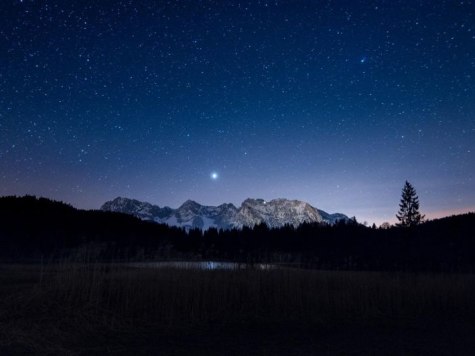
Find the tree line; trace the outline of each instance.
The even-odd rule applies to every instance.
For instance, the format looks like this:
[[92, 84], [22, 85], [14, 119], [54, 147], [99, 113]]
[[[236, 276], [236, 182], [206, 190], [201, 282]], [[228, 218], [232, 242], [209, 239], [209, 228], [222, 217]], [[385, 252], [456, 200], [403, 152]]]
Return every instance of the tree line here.
[[111, 212], [78, 210], [66, 204], [32, 196], [0, 198], [0, 258], [4, 261], [37, 261], [41, 259], [54, 260], [76, 255], [81, 251], [87, 254], [88, 258], [107, 261], [118, 260], [147, 260], [178, 259], [195, 260], [206, 259], [225, 260], [250, 263], [257, 262], [279, 263], [326, 269], [442, 271], [475, 271], [475, 213], [468, 214], [384, 229], [367, 227], [353, 220], [332, 225], [313, 223], [272, 229], [263, 224], [250, 228], [227, 230], [210, 229], [205, 231], [196, 229], [191, 231], [145, 221], [125, 214]]

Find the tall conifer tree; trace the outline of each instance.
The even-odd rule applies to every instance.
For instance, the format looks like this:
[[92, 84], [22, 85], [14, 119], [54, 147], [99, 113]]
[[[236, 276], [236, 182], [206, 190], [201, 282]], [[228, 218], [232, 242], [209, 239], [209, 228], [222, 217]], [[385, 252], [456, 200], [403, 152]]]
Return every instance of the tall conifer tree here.
[[405, 227], [409, 227], [414, 226], [420, 224], [423, 220], [425, 216], [420, 214], [419, 209], [419, 200], [414, 187], [407, 181], [406, 181], [404, 186], [402, 190], [402, 197], [399, 206], [399, 212], [395, 215], [399, 221], [398, 226]]

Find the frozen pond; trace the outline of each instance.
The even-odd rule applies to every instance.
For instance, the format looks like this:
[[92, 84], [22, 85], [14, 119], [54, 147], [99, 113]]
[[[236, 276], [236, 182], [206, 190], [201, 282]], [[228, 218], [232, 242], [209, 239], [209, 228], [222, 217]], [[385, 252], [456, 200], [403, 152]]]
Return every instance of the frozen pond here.
[[166, 268], [187, 269], [210, 270], [226, 270], [249, 269], [256, 269], [263, 270], [274, 269], [278, 267], [272, 264], [253, 264], [241, 263], [227, 262], [205, 261], [166, 261], [164, 262], [145, 262], [129, 263], [128, 265], [133, 267], [140, 268]]

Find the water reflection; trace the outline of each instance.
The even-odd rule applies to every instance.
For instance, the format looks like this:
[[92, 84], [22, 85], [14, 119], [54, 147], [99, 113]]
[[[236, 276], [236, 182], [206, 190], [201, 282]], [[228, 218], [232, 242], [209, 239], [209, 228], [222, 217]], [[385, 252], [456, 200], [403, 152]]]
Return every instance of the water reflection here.
[[277, 266], [272, 264], [258, 264], [240, 263], [228, 262], [206, 261], [199, 261], [195, 262], [187, 261], [166, 261], [162, 262], [142, 262], [132, 263], [128, 264], [132, 267], [141, 268], [166, 268], [187, 269], [210, 270], [227, 270], [250, 269], [268, 270], [277, 268]]

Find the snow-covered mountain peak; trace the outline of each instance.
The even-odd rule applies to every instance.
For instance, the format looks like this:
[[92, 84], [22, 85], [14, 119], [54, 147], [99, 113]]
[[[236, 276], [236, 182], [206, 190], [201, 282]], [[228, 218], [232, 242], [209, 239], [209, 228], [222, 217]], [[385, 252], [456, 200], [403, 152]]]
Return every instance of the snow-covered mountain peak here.
[[329, 214], [321, 210], [316, 209], [306, 202], [281, 198], [270, 200], [247, 198], [239, 208], [229, 203], [222, 204], [218, 206], [204, 206], [192, 200], [188, 200], [177, 209], [167, 207], [161, 208], [156, 205], [132, 199], [119, 197], [106, 203], [100, 208], [103, 210], [114, 211], [131, 214], [143, 219], [180, 227], [187, 229], [195, 228], [206, 229], [213, 227], [220, 229], [241, 228], [245, 226], [252, 227], [258, 224], [264, 223], [270, 227], [280, 227], [286, 225], [298, 226], [303, 223], [325, 223], [332, 224], [339, 220], [349, 220], [344, 214]]
[[198, 212], [202, 207], [202, 205], [192, 200], [188, 200], [182, 204], [178, 209], [178, 210], [183, 211], [187, 211]]
[[264, 223], [271, 227], [280, 227], [288, 224], [297, 226], [305, 222], [324, 222], [318, 211], [307, 203], [302, 201], [280, 198], [269, 201], [261, 199], [246, 199], [239, 210], [236, 221], [238, 227], [249, 226], [253, 226], [257, 224]]
[[218, 210], [229, 209], [238, 209], [231, 203], [224, 203], [222, 204], [221, 204], [216, 207]]

